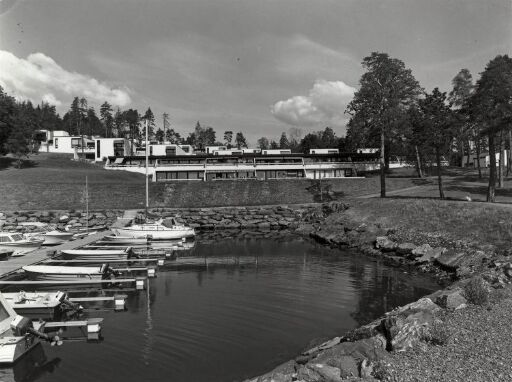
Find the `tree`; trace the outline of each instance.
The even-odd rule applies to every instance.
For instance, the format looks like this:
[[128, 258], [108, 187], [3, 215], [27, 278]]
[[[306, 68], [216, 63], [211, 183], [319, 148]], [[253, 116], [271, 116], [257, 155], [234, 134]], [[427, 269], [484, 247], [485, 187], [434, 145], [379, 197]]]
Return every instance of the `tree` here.
[[277, 149], [279, 148], [279, 144], [274, 140], [271, 140], [270, 143], [270, 149]]
[[425, 148], [434, 150], [436, 160], [438, 176], [438, 183], [440, 198], [444, 200], [444, 193], [442, 179], [442, 167], [441, 158], [442, 154], [446, 152], [450, 146], [453, 134], [451, 128], [454, 118], [454, 114], [447, 103], [446, 93], [440, 91], [436, 87], [431, 94], [427, 94], [425, 98], [419, 101], [419, 107], [420, 113], [415, 131], [416, 141]]
[[482, 128], [483, 133], [487, 135], [488, 141], [490, 162], [489, 181], [487, 195], [487, 202], [495, 202], [496, 172], [496, 151], [495, 142], [496, 136], [506, 130], [512, 121], [512, 59], [505, 55], [499, 55], [492, 59], [487, 65], [476, 85], [476, 89], [470, 99], [470, 108], [474, 119]]
[[321, 132], [318, 132], [314, 133], [308, 133], [301, 141], [299, 147], [300, 151], [305, 154], [309, 154], [310, 150], [316, 148], [321, 148], [323, 147], [323, 143], [321, 137]]
[[472, 131], [472, 125], [465, 110], [465, 106], [473, 91], [474, 87], [471, 74], [468, 69], [461, 69], [459, 73], [453, 78], [452, 83], [453, 88], [450, 92], [448, 98], [453, 108], [458, 111], [458, 115], [459, 117], [456, 124], [456, 128], [454, 128], [455, 138], [461, 168], [463, 165], [463, 159], [465, 151], [464, 147], [466, 144], [467, 152], [467, 164], [469, 164], [469, 159], [471, 151], [469, 140], [474, 135]]
[[243, 134], [242, 132], [237, 132], [236, 135], [235, 140], [235, 144], [238, 149], [243, 148], [247, 148], [248, 146], [246, 139]]
[[292, 127], [288, 130], [288, 135], [289, 147], [293, 153], [299, 151], [300, 142], [303, 134], [301, 129], [297, 127]]
[[105, 133], [105, 137], [113, 136], [112, 135], [112, 131], [114, 124], [114, 119], [112, 115], [112, 111], [113, 111], [112, 107], [109, 103], [105, 101], [100, 107], [100, 118], [104, 128]]
[[164, 139], [164, 133], [162, 129], [160, 128], [156, 131], [155, 136], [156, 142], [163, 143]]
[[257, 140], [257, 145], [261, 150], [265, 150], [269, 148], [270, 143], [267, 137], [262, 137]]
[[279, 142], [279, 148], [282, 149], [288, 149], [289, 147], [289, 142], [287, 136], [285, 132], [284, 131], [281, 135]]
[[[148, 107], [142, 119], [147, 120], [148, 126], [148, 136], [150, 140], [153, 136], [154, 134], [155, 124], [155, 118], [153, 113], [151, 109]], [[144, 137], [145, 135], [145, 130], [143, 133]]]
[[365, 134], [379, 133], [380, 138], [381, 198], [386, 196], [385, 172], [386, 152], [385, 148], [387, 141], [402, 133], [403, 123], [406, 118], [407, 109], [416, 103], [418, 98], [422, 91], [417, 81], [412, 74], [411, 70], [406, 68], [404, 63], [398, 59], [391, 58], [385, 53], [372, 52], [370, 56], [364, 58], [362, 64], [366, 71], [360, 79], [360, 87], [347, 107], [346, 112], [351, 115], [349, 128], [365, 130]]
[[231, 145], [233, 138], [233, 132], [231, 131], [225, 131], [224, 134], [224, 141], [229, 150], [230, 147], [231, 149]]
[[328, 127], [326, 127], [324, 131], [321, 134], [321, 139], [323, 148], [333, 148], [337, 146], [338, 141], [332, 128]]
[[7, 141], [14, 127], [15, 122], [16, 108], [17, 108], [15, 99], [4, 92], [3, 88], [0, 85], [0, 155], [4, 154], [8, 151], [7, 146]]
[[165, 138], [168, 141], [172, 144], [180, 144], [182, 143], [182, 139], [179, 133], [175, 132], [174, 129], [170, 129], [168, 130], [167, 130]]
[[123, 112], [123, 118], [128, 128], [128, 134], [131, 144], [131, 156], [134, 152], [134, 140], [140, 140], [141, 138], [139, 126], [140, 126], [140, 117], [138, 111], [134, 109], [129, 109]]

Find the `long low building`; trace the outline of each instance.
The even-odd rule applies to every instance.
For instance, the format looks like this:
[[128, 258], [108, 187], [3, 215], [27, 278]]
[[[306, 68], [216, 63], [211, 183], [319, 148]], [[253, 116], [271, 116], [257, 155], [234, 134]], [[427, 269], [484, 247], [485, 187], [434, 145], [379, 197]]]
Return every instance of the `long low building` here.
[[[153, 180], [158, 182], [192, 180], [197, 181], [225, 180], [230, 179], [257, 179], [261, 180], [299, 178], [315, 179], [357, 177], [359, 172], [378, 169], [378, 154], [346, 153], [314, 154], [272, 154], [268, 155], [251, 153], [239, 155], [219, 155], [207, 154], [164, 156], [148, 156], [148, 174]], [[146, 173], [145, 162], [145, 157], [137, 156], [128, 156], [122, 157], [110, 156], [104, 168], [111, 170], [121, 170], [142, 173]]]

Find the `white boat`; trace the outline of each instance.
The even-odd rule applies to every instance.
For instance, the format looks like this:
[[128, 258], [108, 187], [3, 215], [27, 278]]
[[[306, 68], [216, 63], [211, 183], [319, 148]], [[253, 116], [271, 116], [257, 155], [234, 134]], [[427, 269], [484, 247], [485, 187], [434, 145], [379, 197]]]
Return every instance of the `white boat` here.
[[104, 241], [109, 242], [105, 244], [110, 244], [108, 243], [116, 244], [133, 244], [148, 245], [152, 241], [146, 237], [142, 238], [136, 238], [127, 236], [109, 235], [103, 238]]
[[17, 314], [33, 319], [47, 319], [54, 320], [59, 318], [66, 311], [79, 309], [79, 307], [69, 302], [67, 299], [66, 293], [58, 291], [56, 292], [29, 292], [19, 291], [21, 292], [7, 293], [3, 293], [3, 295], [8, 304], [14, 309]]
[[133, 255], [133, 250], [129, 247], [123, 249], [82, 249], [66, 250], [62, 250], [62, 255], [63, 253], [65, 259], [82, 260], [97, 260], [103, 262], [103, 261], [118, 260], [125, 260], [129, 258]]
[[31, 238], [39, 239], [43, 240], [42, 245], [55, 245], [62, 244], [63, 242], [71, 240], [74, 236], [74, 232], [69, 232], [54, 230], [46, 232], [37, 232], [25, 234], [26, 237]]
[[26, 238], [20, 233], [4, 232], [0, 232], [0, 251], [5, 250], [13, 250], [14, 252], [23, 253], [32, 251], [38, 248], [42, 245], [43, 241], [42, 239], [30, 239]]
[[[38, 344], [39, 338], [44, 338], [48, 340], [52, 340], [50, 337], [35, 330], [30, 319], [16, 314], [15, 310], [9, 304], [0, 292], [0, 364], [4, 365], [8, 364], [12, 364], [26, 354]], [[43, 331], [43, 325], [38, 329]]]
[[90, 280], [96, 280], [109, 279], [113, 276], [115, 277], [118, 273], [105, 264], [99, 266], [82, 267], [64, 266], [40, 265], [33, 265], [23, 266], [22, 268], [27, 274], [30, 279], [37, 280], [71, 281]]
[[147, 221], [139, 224], [136, 223], [126, 227], [120, 228], [112, 228], [113, 233], [118, 236], [139, 239], [164, 240], [175, 240], [185, 238], [194, 237], [195, 233], [194, 229], [185, 225], [177, 224], [174, 219], [165, 219], [167, 220], [160, 219], [160, 220], [152, 222]]

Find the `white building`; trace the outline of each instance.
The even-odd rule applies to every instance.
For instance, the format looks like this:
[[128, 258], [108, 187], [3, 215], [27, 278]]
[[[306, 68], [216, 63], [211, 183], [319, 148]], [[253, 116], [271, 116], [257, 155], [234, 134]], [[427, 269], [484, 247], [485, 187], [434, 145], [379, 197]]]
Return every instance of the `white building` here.
[[312, 154], [337, 154], [339, 153], [339, 149], [329, 148], [326, 148], [322, 149], [310, 149], [309, 153]]
[[[189, 145], [167, 144], [149, 144], [149, 151], [148, 156], [160, 156], [193, 155], [194, 151], [193, 146]], [[145, 147], [141, 147], [136, 150], [135, 155], [140, 156], [146, 156]]]
[[[486, 168], [490, 166], [490, 156], [488, 152], [481, 152], [480, 155], [480, 167]], [[471, 154], [469, 157], [469, 167], [478, 168], [478, 158], [476, 154]], [[508, 150], [504, 150], [503, 166], [507, 166], [508, 162]], [[468, 167], [468, 156], [464, 154], [463, 159], [462, 167]], [[495, 154], [496, 166], [499, 166], [500, 156], [500, 152], [496, 152]]]
[[266, 150], [262, 150], [262, 155], [276, 155], [287, 154], [291, 154], [291, 150], [289, 149], [264, 149]]
[[206, 146], [205, 148], [205, 152], [208, 154], [213, 154], [217, 151], [226, 151], [227, 149], [227, 147], [225, 146]]
[[130, 154], [130, 144], [129, 140], [122, 138], [95, 138], [94, 141], [95, 156], [94, 161], [101, 161], [106, 160], [110, 157], [123, 157]]

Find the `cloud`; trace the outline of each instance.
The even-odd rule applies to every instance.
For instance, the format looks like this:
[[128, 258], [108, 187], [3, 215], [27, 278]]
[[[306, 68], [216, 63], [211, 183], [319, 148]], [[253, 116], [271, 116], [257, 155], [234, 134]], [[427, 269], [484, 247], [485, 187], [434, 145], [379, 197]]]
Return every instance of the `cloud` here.
[[20, 58], [7, 51], [0, 50], [0, 85], [9, 93], [20, 99], [27, 99], [37, 103], [43, 100], [57, 106], [68, 105], [75, 96], [87, 98], [90, 104], [100, 104], [106, 101], [117, 106], [125, 106], [131, 103], [131, 99], [128, 90], [123, 88], [114, 88], [103, 82], [84, 74], [68, 71], [60, 66], [50, 57], [42, 53], [31, 53], [26, 59]]
[[285, 100], [279, 101], [272, 106], [271, 111], [275, 118], [285, 123], [296, 126], [344, 127], [348, 118], [344, 113], [347, 104], [351, 100], [356, 89], [346, 84], [342, 81], [335, 81], [317, 80], [309, 91], [307, 96], [298, 95]]

